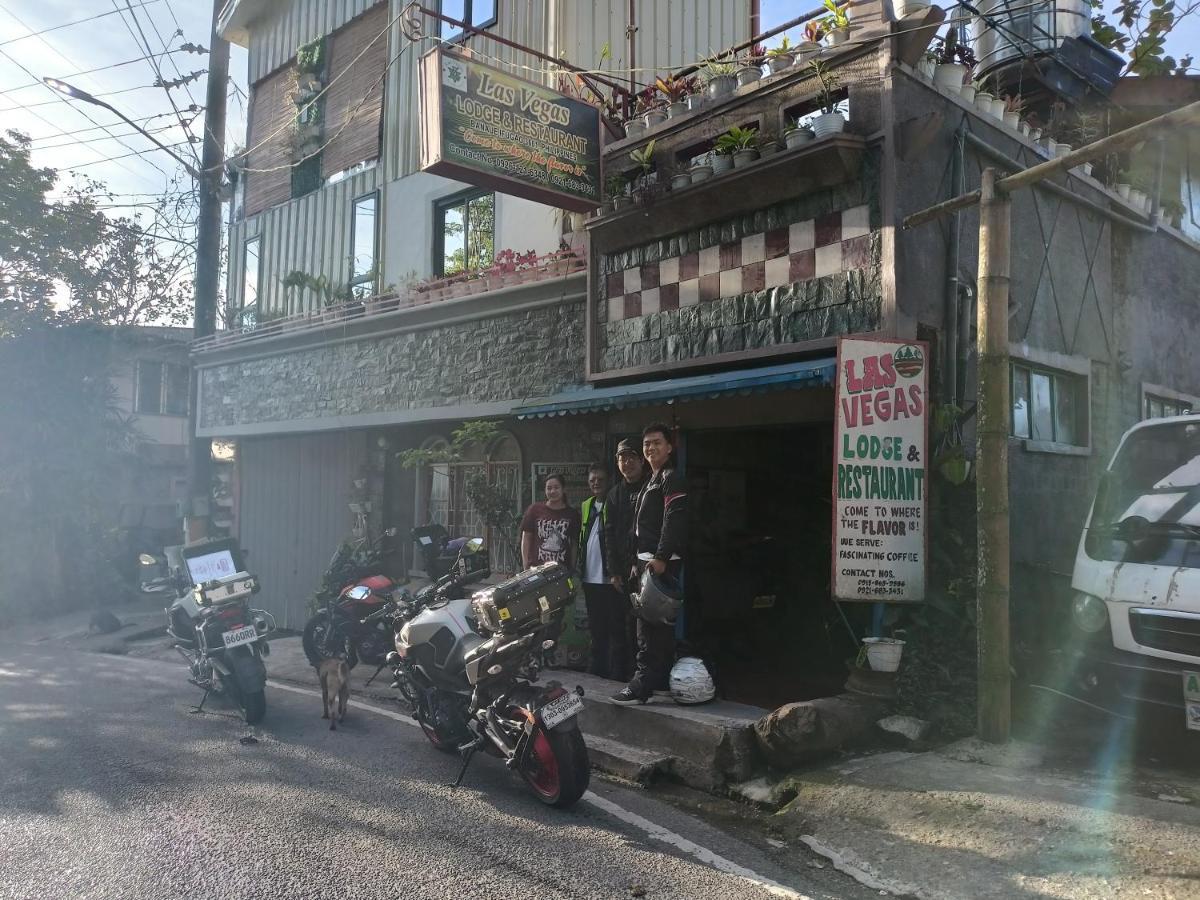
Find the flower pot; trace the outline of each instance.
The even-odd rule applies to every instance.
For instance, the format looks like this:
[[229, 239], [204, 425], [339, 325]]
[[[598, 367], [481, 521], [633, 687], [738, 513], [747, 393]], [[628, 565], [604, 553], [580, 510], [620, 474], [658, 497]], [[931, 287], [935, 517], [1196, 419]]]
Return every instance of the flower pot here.
[[1005, 101], [1001, 98], [993, 98], [989, 105], [989, 112], [992, 117], [1002, 122], [1005, 114]]
[[688, 111], [695, 111], [702, 108], [705, 102], [706, 98], [702, 92], [689, 95], [686, 99], [687, 107]]
[[957, 486], [964, 484], [969, 476], [971, 464], [964, 454], [960, 446], [942, 458], [938, 464], [940, 474], [950, 483]]
[[779, 149], [779, 146], [777, 142], [773, 140], [767, 140], [759, 146], [758, 150], [760, 157], [765, 157], [773, 155], [777, 153]]
[[846, 120], [842, 112], [834, 112], [830, 113], [823, 113], [815, 117], [812, 123], [812, 128], [815, 138], [819, 139], [844, 131]]
[[1124, 199], [1128, 200], [1130, 196], [1131, 185], [1127, 183], [1117, 183], [1115, 186], [1118, 196]]
[[923, 12], [929, 8], [930, 4], [929, 0], [893, 0], [893, 10], [894, 16], [897, 20], [906, 18], [917, 13]]
[[924, 79], [932, 82], [936, 74], [937, 64], [936, 60], [928, 57], [924, 57], [917, 63], [917, 73]]
[[1144, 202], [1146, 198], [1144, 193], [1139, 190], [1130, 188], [1128, 199], [1133, 206], [1140, 209], [1144, 206]]
[[808, 129], [802, 128], [788, 132], [785, 136], [785, 144], [788, 149], [794, 149], [810, 142], [814, 139], [814, 134]]
[[684, 172], [673, 175], [671, 181], [671, 189], [678, 189], [688, 187], [692, 182], [692, 177], [691, 172]]
[[692, 167], [690, 171], [690, 179], [692, 184], [696, 184], [710, 179], [713, 175], [713, 169], [711, 165], [698, 165]]
[[723, 173], [733, 168], [733, 161], [732, 156], [722, 153], [718, 153], [713, 156], [712, 168], [714, 175]]
[[795, 58], [793, 54], [789, 52], [773, 55], [768, 58], [768, 64], [772, 74], [784, 71], [792, 66], [795, 62]]
[[1036, 143], [1040, 141], [1042, 134], [1042, 129], [1040, 128], [1030, 126], [1029, 129], [1028, 134], [1031, 140]]
[[1053, 155], [1056, 158], [1064, 156], [1069, 153], [1072, 149], [1071, 145], [1066, 143], [1057, 142], [1054, 144]]
[[737, 151], [733, 154], [733, 164], [734, 168], [740, 168], [749, 165], [758, 159], [759, 155], [758, 151], [752, 148], [749, 148]]
[[957, 91], [962, 85], [966, 70], [966, 66], [958, 63], [944, 63], [937, 65], [934, 74], [934, 84], [952, 91]]
[[1017, 130], [1024, 136], [1028, 136], [1030, 132], [1030, 127], [1027, 121], [1020, 121], [1017, 126]]
[[716, 100], [730, 95], [737, 89], [737, 79], [732, 75], [721, 75], [713, 77], [708, 83], [707, 88], [708, 95], [711, 99]]
[[646, 112], [643, 117], [647, 130], [655, 128], [667, 120], [667, 114], [665, 110], [659, 106]]
[[872, 670], [882, 672], [896, 672], [899, 668], [905, 642], [897, 639], [867, 637], [862, 641], [866, 649], [867, 660]]
[[1090, 177], [1092, 173], [1093, 169], [1093, 163], [1089, 162], [1086, 162], [1081, 164], [1079, 168], [1084, 176]]
[[812, 41], [802, 41], [796, 47], [794, 51], [797, 65], [804, 65], [810, 60], [816, 57], [820, 54], [822, 48], [820, 44]]
[[962, 84], [959, 89], [959, 95], [969, 104], [973, 104], [976, 94], [976, 89], [974, 85], [968, 84]]
[[739, 69], [735, 75], [738, 86], [741, 87], [756, 82], [762, 78], [762, 70], [760, 66], [746, 66]]
[[843, 27], [831, 29], [828, 34], [828, 42], [830, 47], [837, 47], [843, 45], [848, 42], [850, 35], [850, 27]]
[[613, 198], [614, 211], [618, 212], [628, 208], [631, 204], [631, 198], [627, 195], [621, 195]]
[[488, 274], [486, 280], [488, 290], [494, 290], [504, 286], [504, 277], [502, 273], [494, 272]]
[[1019, 113], [1015, 111], [1004, 111], [1002, 118], [1005, 125], [1014, 130], [1018, 130], [1020, 125], [1020, 120]]
[[684, 114], [688, 111], [688, 107], [686, 101], [681, 99], [668, 105], [666, 109], [666, 114], [668, 119], [673, 119]]
[[638, 138], [645, 135], [647, 127], [643, 118], [633, 118], [626, 121], [625, 126], [626, 138]]
[[990, 93], [979, 91], [974, 95], [974, 103], [976, 107], [983, 115], [990, 115], [991, 104], [993, 97]]

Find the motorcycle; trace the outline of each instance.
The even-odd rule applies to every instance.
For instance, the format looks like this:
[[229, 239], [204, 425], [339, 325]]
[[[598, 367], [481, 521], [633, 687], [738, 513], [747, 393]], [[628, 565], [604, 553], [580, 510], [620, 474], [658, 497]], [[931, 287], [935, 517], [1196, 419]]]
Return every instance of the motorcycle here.
[[[265, 690], [266, 670], [262, 659], [270, 654], [266, 636], [275, 629], [275, 619], [268, 611], [250, 608], [248, 599], [260, 590], [257, 577], [245, 571], [242, 556], [235, 541], [226, 538], [167, 549], [167, 561], [175, 560], [169, 575], [150, 580], [159, 588], [167, 579], [177, 599], [165, 611], [168, 621], [167, 634], [175, 640], [174, 647], [189, 665], [191, 683], [205, 691], [197, 710], [202, 710], [210, 693], [224, 694], [242, 709], [246, 724], [258, 724], [266, 714]], [[148, 568], [160, 564], [154, 556], [141, 554], [138, 561]]]
[[564, 608], [574, 595], [577, 581], [565, 566], [548, 562], [468, 598], [455, 595], [462, 583], [455, 569], [443, 579], [423, 607], [399, 626], [395, 640], [396, 650], [389, 655], [397, 687], [409, 701], [423, 733], [436, 749], [463, 756], [455, 786], [460, 784], [475, 753], [482, 750], [505, 760], [507, 767], [518, 772], [541, 802], [560, 809], [572, 806], [588, 788], [590, 772], [587, 749], [575, 718], [583, 709], [582, 688], [570, 693], [557, 682], [537, 683], [545, 653], [554, 647]]

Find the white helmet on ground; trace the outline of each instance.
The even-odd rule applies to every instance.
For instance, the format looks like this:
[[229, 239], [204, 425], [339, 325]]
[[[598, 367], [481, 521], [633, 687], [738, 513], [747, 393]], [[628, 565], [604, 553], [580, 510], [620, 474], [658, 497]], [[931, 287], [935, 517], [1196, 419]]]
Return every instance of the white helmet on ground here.
[[683, 657], [675, 664], [671, 671], [669, 680], [671, 695], [677, 703], [688, 705], [708, 702], [715, 698], [715, 686], [711, 675], [701, 659], [693, 657]]

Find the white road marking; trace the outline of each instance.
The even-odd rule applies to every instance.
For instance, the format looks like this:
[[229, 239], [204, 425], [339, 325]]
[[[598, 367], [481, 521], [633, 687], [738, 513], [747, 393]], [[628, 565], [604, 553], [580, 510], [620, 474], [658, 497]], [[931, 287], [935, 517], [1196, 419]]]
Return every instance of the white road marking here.
[[[648, 837], [668, 844], [717, 870], [741, 879], [762, 888], [772, 895], [787, 900], [813, 900], [808, 895], [802, 894], [736, 863], [609, 800], [588, 790], [582, 797], [583, 801], [644, 832]], [[354, 708], [369, 711], [417, 727], [418, 723], [410, 717], [394, 711], [355, 701]], [[320, 698], [320, 692], [268, 680], [267, 684], [273, 688]]]

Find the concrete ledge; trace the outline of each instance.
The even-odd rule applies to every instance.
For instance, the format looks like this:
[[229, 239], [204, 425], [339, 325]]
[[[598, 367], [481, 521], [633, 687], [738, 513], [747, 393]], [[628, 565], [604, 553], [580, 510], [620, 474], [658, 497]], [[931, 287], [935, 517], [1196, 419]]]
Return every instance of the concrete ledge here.
[[672, 772], [674, 759], [666, 755], [638, 749], [588, 733], [586, 740], [591, 765], [600, 771], [643, 786], [648, 786], [663, 774]]

